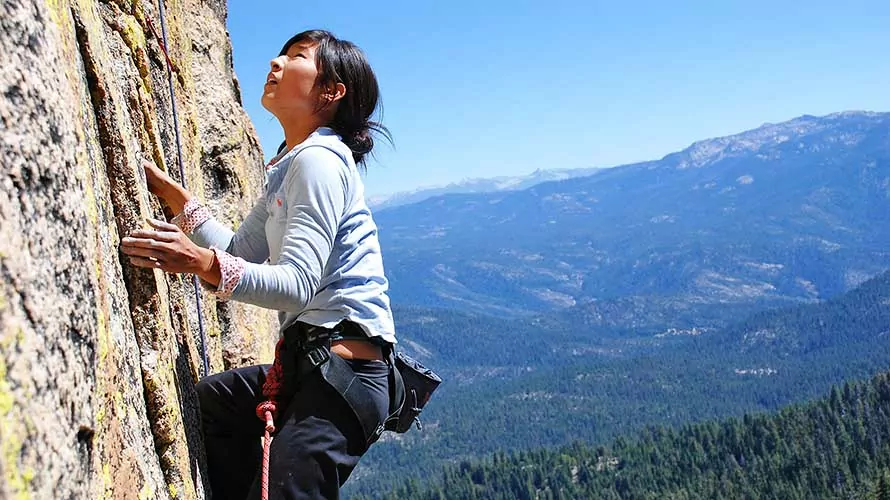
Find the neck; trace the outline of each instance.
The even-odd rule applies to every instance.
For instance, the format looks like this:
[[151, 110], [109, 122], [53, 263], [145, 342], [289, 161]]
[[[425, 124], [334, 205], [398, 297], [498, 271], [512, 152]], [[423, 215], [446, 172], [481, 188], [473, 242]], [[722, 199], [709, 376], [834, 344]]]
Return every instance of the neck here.
[[309, 123], [305, 120], [296, 120], [292, 122], [287, 122], [280, 120], [280, 122], [284, 130], [285, 140], [287, 145], [287, 149], [289, 150], [304, 141], [318, 128], [323, 125], [319, 123]]

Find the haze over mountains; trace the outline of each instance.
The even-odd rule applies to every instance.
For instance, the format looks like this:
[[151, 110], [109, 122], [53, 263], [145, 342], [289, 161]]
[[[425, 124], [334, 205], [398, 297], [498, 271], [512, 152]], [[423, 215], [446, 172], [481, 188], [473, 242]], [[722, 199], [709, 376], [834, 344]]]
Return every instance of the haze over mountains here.
[[591, 175], [603, 169], [595, 167], [591, 168], [563, 169], [538, 169], [528, 175], [502, 176], [490, 178], [473, 178], [441, 186], [423, 187], [413, 190], [384, 195], [368, 197], [368, 205], [376, 211], [397, 206], [420, 202], [436, 196], [448, 194], [483, 193], [501, 191], [513, 191], [525, 189], [544, 182], [560, 180]]

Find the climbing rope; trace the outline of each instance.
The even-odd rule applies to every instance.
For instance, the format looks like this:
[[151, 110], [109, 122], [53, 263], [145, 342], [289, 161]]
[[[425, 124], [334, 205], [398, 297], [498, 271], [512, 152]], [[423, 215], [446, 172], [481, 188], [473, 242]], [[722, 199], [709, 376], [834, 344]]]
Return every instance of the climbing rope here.
[[[165, 19], [164, 0], [158, 0], [159, 8], [159, 16], [161, 24], [161, 37], [159, 37], [150, 17], [146, 16], [148, 26], [154, 37], [158, 41], [165, 58], [168, 71], [168, 84], [172, 107], [177, 155], [180, 177], [183, 187], [187, 189], [181, 141], [177, 104], [174, 87], [174, 75], [175, 69], [167, 49], [168, 40]], [[197, 276], [193, 274], [192, 278], [196, 304], [202, 356], [204, 375], [209, 375], [209, 361], [202, 308], [202, 295], [199, 281]]]
[[274, 419], [277, 415], [278, 398], [283, 381], [283, 376], [280, 361], [284, 337], [281, 337], [276, 345], [274, 362], [267, 374], [262, 393], [268, 398], [256, 407], [256, 414], [265, 424], [265, 430], [263, 444], [263, 450], [261, 484], [262, 500], [268, 500], [268, 491], [270, 448], [272, 438], [271, 434], [275, 431]]

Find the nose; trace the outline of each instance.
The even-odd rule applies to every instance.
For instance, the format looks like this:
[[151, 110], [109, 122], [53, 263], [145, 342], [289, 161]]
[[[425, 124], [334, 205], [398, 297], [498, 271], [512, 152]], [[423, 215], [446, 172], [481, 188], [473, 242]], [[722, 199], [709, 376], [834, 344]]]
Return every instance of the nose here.
[[275, 58], [270, 61], [271, 71], [274, 72], [280, 71], [282, 67], [281, 57], [276, 57], [278, 58]]

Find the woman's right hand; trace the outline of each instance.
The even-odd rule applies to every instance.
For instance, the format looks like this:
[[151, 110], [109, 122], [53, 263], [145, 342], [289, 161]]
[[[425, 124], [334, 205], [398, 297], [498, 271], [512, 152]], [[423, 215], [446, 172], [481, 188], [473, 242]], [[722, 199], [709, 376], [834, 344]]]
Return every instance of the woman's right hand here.
[[156, 166], [153, 162], [143, 159], [142, 166], [144, 170], [149, 191], [166, 202], [168, 206], [172, 209], [174, 214], [181, 212], [186, 201], [191, 198], [191, 194], [165, 172]]
[[152, 193], [166, 201], [171, 191], [180, 186], [165, 172], [156, 166], [151, 161], [143, 159], [142, 166], [145, 172], [148, 188]]

